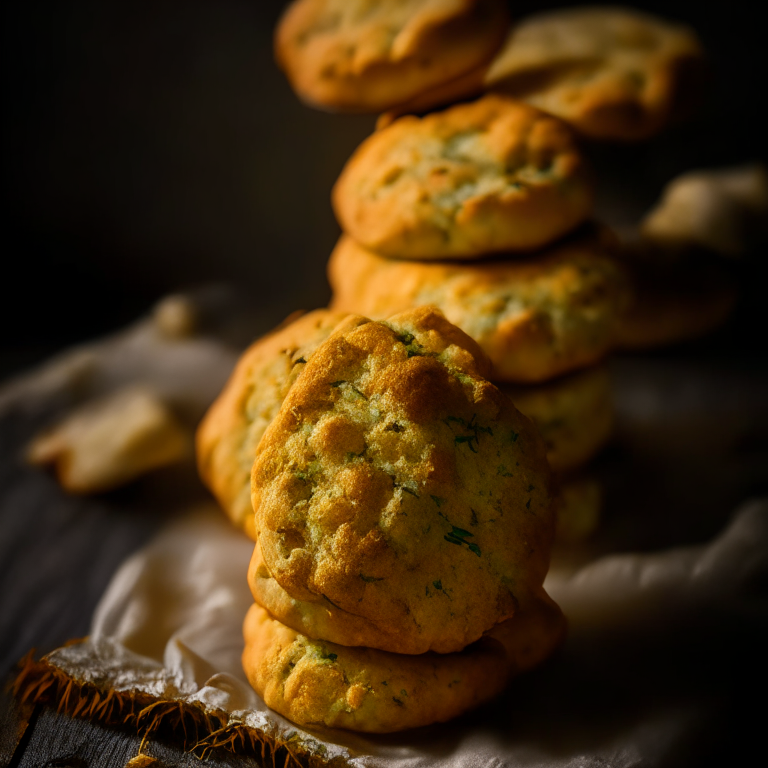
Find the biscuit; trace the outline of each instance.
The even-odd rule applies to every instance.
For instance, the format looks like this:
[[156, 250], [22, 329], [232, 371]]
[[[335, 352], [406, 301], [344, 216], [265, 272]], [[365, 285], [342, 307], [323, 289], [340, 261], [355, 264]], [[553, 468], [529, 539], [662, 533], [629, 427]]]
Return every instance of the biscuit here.
[[545, 12], [525, 19], [513, 27], [504, 46], [489, 68], [485, 80], [487, 89], [518, 98], [569, 123], [581, 133], [594, 139], [639, 140], [658, 134], [677, 113], [686, 111], [701, 89], [705, 67], [701, 45], [692, 29], [630, 9], [615, 7], [593, 8], [588, 7]]
[[627, 350], [646, 349], [674, 344], [704, 336], [725, 322], [736, 304], [738, 293], [737, 281], [723, 263], [705, 253], [691, 253], [681, 258], [671, 258], [667, 252], [653, 253], [653, 246], [646, 242], [627, 247], [625, 254], [631, 285], [632, 301], [620, 320], [616, 341], [617, 348]]
[[419, 259], [474, 258], [493, 252], [531, 250], [552, 242], [580, 224], [591, 212], [593, 197], [591, 175], [569, 129], [562, 122], [518, 101], [491, 95], [470, 103], [461, 104], [422, 117], [404, 116], [367, 138], [350, 158], [333, 190], [333, 207], [343, 230], [364, 246], [390, 257]]
[[542, 384], [525, 386], [500, 385], [500, 389], [511, 399], [516, 408], [533, 421], [543, 438], [547, 451], [547, 458], [552, 469], [557, 473], [569, 471], [584, 465], [602, 448], [611, 436], [614, 420], [614, 413], [610, 379], [607, 368], [602, 364]]
[[257, 534], [267, 569], [291, 598], [331, 605], [380, 626], [385, 649], [400, 653], [451, 652], [465, 647], [488, 629], [513, 615], [519, 600], [539, 588], [546, 573], [554, 523], [551, 507], [550, 476], [543, 444], [535, 428], [484, 375], [489, 364], [477, 345], [433, 308], [420, 308], [379, 323], [360, 318], [358, 327], [335, 332], [309, 360], [259, 444], [252, 474], [252, 496]]
[[490, 61], [504, 40], [508, 26], [508, 15], [504, 0], [407, 0], [396, 3], [372, 3], [359, 0], [298, 0], [289, 6], [279, 23], [275, 37], [276, 59], [300, 98], [314, 106], [334, 110], [360, 112], [381, 112], [415, 98], [424, 103], [428, 92], [454, 80]]
[[419, 305], [434, 305], [480, 344], [494, 364], [493, 380], [526, 383], [539, 382], [599, 361], [612, 347], [620, 316], [628, 301], [626, 277], [621, 263], [612, 255], [613, 238], [604, 230], [581, 233], [535, 256], [471, 263], [391, 261], [363, 248], [346, 236], [341, 238], [329, 261], [329, 279], [333, 289], [332, 308], [342, 311], [352, 311], [379, 319]]
[[250, 490], [250, 475], [257, 445], [267, 427], [277, 413], [287, 392], [303, 368], [306, 360], [347, 314], [317, 309], [290, 322], [257, 341], [244, 352], [224, 389], [207, 413], [197, 430], [196, 443], [199, 474], [234, 524], [255, 539]]
[[34, 465], [54, 465], [61, 486], [70, 493], [86, 495], [105, 492], [121, 486], [150, 471], [176, 463], [188, 458], [191, 452], [191, 436], [164, 402], [152, 391], [141, 388], [128, 388], [87, 404], [72, 413], [58, 425], [36, 437], [27, 449], [27, 460]]
[[258, 605], [251, 606], [244, 623], [245, 646], [242, 662], [248, 680], [268, 706], [300, 725], [336, 727], [366, 732], [386, 733], [448, 720], [500, 693], [512, 677], [537, 665], [549, 656], [563, 640], [566, 623], [559, 609], [543, 592], [522, 606], [513, 618], [496, 627], [486, 636], [462, 651], [444, 655], [434, 653], [406, 656], [368, 648], [343, 646], [310, 638], [279, 623]]

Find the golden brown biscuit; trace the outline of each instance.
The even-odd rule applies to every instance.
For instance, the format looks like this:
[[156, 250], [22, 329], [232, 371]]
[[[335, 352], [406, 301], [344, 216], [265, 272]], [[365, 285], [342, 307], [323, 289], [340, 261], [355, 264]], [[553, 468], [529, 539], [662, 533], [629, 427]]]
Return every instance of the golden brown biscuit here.
[[401, 653], [450, 652], [465, 647], [494, 625], [512, 616], [520, 599], [539, 588], [546, 573], [554, 523], [551, 509], [550, 473], [541, 439], [533, 426], [496, 387], [482, 377], [488, 364], [477, 345], [433, 308], [420, 308], [379, 323], [361, 318], [357, 327], [334, 333], [310, 359], [259, 444], [251, 478], [256, 530], [266, 566], [280, 586], [295, 599], [332, 605], [379, 626], [386, 649]]
[[444, 262], [420, 263], [385, 259], [365, 249], [346, 236], [340, 240], [329, 262], [329, 278], [333, 291], [332, 308], [342, 311], [352, 311], [380, 319], [415, 306], [433, 305], [478, 342], [494, 363], [493, 380], [527, 383], [539, 382], [599, 361], [612, 346], [619, 318], [627, 303], [627, 286], [622, 265], [612, 256], [613, 238], [603, 230], [581, 234], [527, 259], [511, 258], [468, 264]]
[[568, 128], [561, 122], [517, 101], [497, 96], [488, 96], [471, 103], [462, 104], [422, 117], [404, 116], [366, 139], [349, 160], [333, 190], [333, 206], [343, 230], [361, 244], [386, 256], [417, 259], [474, 258], [493, 252], [531, 250], [550, 243], [580, 224], [591, 212], [593, 193], [590, 174]]
[[196, 439], [198, 465], [200, 476], [236, 526], [243, 529], [251, 538], [255, 538], [250, 490], [250, 475], [258, 442], [279, 409], [287, 392], [303, 368], [306, 361], [319, 344], [323, 342], [347, 313], [324, 310], [316, 310], [300, 317], [258, 340], [244, 352], [224, 389], [211, 407], [198, 428]]
[[504, 40], [508, 26], [508, 16], [504, 0], [406, 0], [396, 3], [373, 3], [360, 0], [297, 0], [288, 7], [276, 30], [275, 43], [276, 58], [298, 95], [311, 105], [334, 110], [365, 112], [380, 112], [416, 98], [424, 102], [426, 93], [456, 79], [490, 61]]
[[621, 317], [615, 344], [619, 349], [634, 350], [664, 346], [698, 338], [712, 331], [725, 322], [735, 305], [738, 297], [738, 283], [724, 264], [705, 253], [690, 253], [681, 258], [677, 258], [662, 250], [656, 250], [651, 244], [641, 242], [627, 246], [624, 253], [631, 285], [632, 299], [627, 310]]
[[28, 447], [27, 460], [34, 465], [53, 465], [63, 489], [74, 494], [94, 494], [111, 490], [134, 480], [149, 471], [178, 462], [189, 457], [191, 452], [191, 432], [184, 428], [165, 403], [152, 391], [141, 388], [128, 388], [83, 406], [53, 428], [37, 436]]
[[529, 17], [514, 26], [502, 50], [493, 61], [486, 76], [486, 87], [522, 100], [564, 120], [587, 136], [598, 139], [639, 140], [658, 133], [677, 112], [683, 111], [698, 94], [704, 72], [702, 47], [690, 28], [630, 9], [617, 7], [587, 7], [555, 10]]
[[523, 605], [513, 618], [498, 626], [477, 642], [460, 652], [444, 655], [430, 653], [414, 656], [405, 656], [362, 647], [348, 647], [309, 638], [279, 623], [258, 605], [251, 606], [244, 624], [245, 648], [243, 655], [243, 666], [250, 683], [269, 706], [298, 724], [312, 726], [322, 725], [367, 732], [390, 732], [447, 720], [491, 698], [502, 690], [512, 677], [531, 668], [547, 658], [562, 641], [565, 631], [565, 621], [558, 607], [543, 592]]
[[554, 472], [570, 471], [585, 464], [603, 447], [610, 437], [614, 420], [614, 413], [610, 379], [607, 368], [601, 364], [543, 384], [523, 386], [500, 385], [500, 389], [509, 396], [516, 408], [531, 419], [539, 430], [547, 449], [547, 459]]

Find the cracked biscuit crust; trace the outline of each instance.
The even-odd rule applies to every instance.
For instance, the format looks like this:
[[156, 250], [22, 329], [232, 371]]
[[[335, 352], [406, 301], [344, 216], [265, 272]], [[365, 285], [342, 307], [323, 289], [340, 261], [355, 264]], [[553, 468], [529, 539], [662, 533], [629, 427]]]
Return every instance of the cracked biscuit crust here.
[[645, 139], [661, 131], [675, 113], [684, 112], [697, 97], [704, 74], [703, 52], [696, 35], [688, 28], [631, 9], [606, 7], [559, 10], [535, 15], [523, 20], [512, 29], [502, 50], [493, 61], [485, 77], [487, 88], [522, 100], [564, 120], [585, 135], [596, 139], [625, 140]]
[[429, 92], [455, 80], [489, 62], [502, 44], [508, 28], [508, 14], [503, 0], [402, 0], [396, 3], [375, 3], [368, 0], [298, 0], [288, 7], [275, 32], [275, 57], [298, 95], [312, 105], [333, 110], [365, 112], [381, 112], [413, 99], [425, 100]]
[[257, 604], [252, 606], [244, 622], [245, 649], [243, 655], [243, 666], [249, 681], [268, 706], [300, 725], [338, 727], [357, 731], [386, 733], [448, 720], [486, 701], [503, 690], [511, 678], [539, 664], [553, 652], [565, 637], [565, 621], [557, 605], [542, 592], [521, 607], [515, 617], [499, 625], [477, 642], [460, 652], [443, 655], [432, 653], [408, 656], [362, 647], [348, 647], [321, 640], [315, 640], [283, 625]]
[[409, 115], [400, 118], [365, 140], [349, 160], [333, 190], [334, 209], [344, 231], [366, 247], [390, 257], [415, 259], [476, 258], [492, 252], [531, 250], [550, 243], [580, 224], [591, 213], [593, 194], [591, 176], [566, 124], [529, 106], [503, 97], [489, 95], [471, 103], [457, 105], [421, 118]]
[[258, 443], [267, 427], [277, 413], [287, 392], [316, 348], [327, 338], [347, 313], [318, 310], [304, 315], [258, 340], [244, 352], [224, 389], [207, 413], [197, 430], [196, 443], [199, 474], [235, 525], [244, 529], [251, 538], [255, 538], [250, 490], [250, 475]]
[[294, 599], [330, 605], [379, 626], [387, 650], [403, 653], [459, 651], [497, 623], [513, 615], [519, 600], [540, 587], [547, 570], [553, 527], [549, 471], [543, 445], [535, 428], [484, 375], [488, 364], [477, 345], [433, 308], [420, 308], [383, 322], [361, 321], [358, 327], [335, 333], [314, 353], [259, 445], [252, 475], [256, 530], [266, 566], [279, 585]]
[[526, 383], [539, 382], [599, 361], [612, 348], [620, 317], [629, 300], [625, 270], [612, 253], [616, 242], [606, 230], [584, 232], [530, 258], [510, 258], [467, 264], [444, 262], [422, 263], [386, 259], [357, 245], [351, 238], [342, 237], [329, 260], [329, 278], [333, 291], [332, 308], [355, 312], [378, 319], [419, 305], [434, 305], [481, 345], [494, 364], [493, 380]]

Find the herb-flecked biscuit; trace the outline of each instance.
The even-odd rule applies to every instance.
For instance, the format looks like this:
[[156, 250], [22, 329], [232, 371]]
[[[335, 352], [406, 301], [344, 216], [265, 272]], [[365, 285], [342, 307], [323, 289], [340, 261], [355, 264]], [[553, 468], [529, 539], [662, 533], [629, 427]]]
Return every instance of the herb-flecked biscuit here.
[[585, 135], [596, 139], [629, 140], [644, 139], [659, 132], [675, 114], [685, 110], [699, 92], [704, 70], [702, 49], [694, 32], [687, 27], [627, 8], [611, 7], [586, 7], [551, 11], [526, 18], [513, 27], [502, 50], [493, 61], [485, 77], [486, 87], [522, 100], [564, 120]]
[[309, 357], [347, 314], [324, 310], [316, 310], [300, 317], [258, 340], [244, 352], [224, 389], [209, 410], [198, 428], [196, 439], [199, 474], [235, 525], [254, 538], [253, 511], [251, 504], [250, 475], [258, 443], [267, 427], [278, 412], [284, 398]]
[[398, 2], [374, 3], [369, 0], [297, 0], [288, 7], [276, 30], [275, 43], [276, 58], [298, 95], [312, 105], [334, 110], [378, 113], [426, 94], [490, 61], [504, 40], [508, 26], [508, 16], [504, 0], [402, 0]]
[[620, 316], [629, 300], [625, 270], [612, 253], [615, 242], [605, 230], [580, 234], [530, 258], [509, 258], [475, 263], [413, 262], [386, 259], [358, 245], [350, 237], [342, 237], [330, 259], [328, 274], [333, 291], [332, 308], [352, 312], [379, 319], [419, 305], [436, 305], [449, 319], [476, 340], [494, 362], [493, 380], [526, 383], [540, 382], [598, 361], [612, 348]]
[[552, 469], [556, 473], [569, 471], [584, 465], [602, 448], [611, 436], [614, 422], [614, 412], [610, 378], [606, 365], [597, 365], [551, 381], [535, 385], [499, 385], [501, 390], [509, 396], [516, 408], [531, 419], [539, 430], [547, 449], [547, 458]]
[[366, 732], [391, 732], [447, 720], [486, 701], [503, 690], [511, 678], [539, 664], [552, 653], [565, 637], [565, 621], [557, 605], [543, 592], [524, 603], [514, 617], [491, 630], [486, 636], [462, 651], [444, 655], [433, 653], [409, 656], [361, 647], [349, 647], [311, 638], [281, 624], [255, 603], [249, 611], [244, 622], [245, 644], [243, 666], [249, 681], [268, 706], [300, 725], [336, 727]]
[[525, 104], [493, 95], [421, 117], [409, 115], [399, 118], [364, 141], [349, 160], [333, 190], [333, 206], [343, 230], [361, 244], [386, 256], [417, 259], [474, 258], [493, 252], [531, 250], [548, 244], [571, 230], [590, 215], [593, 197], [591, 175], [566, 124]]
[[514, 615], [518, 601], [541, 586], [547, 570], [554, 520], [551, 505], [550, 474], [542, 441], [534, 427], [484, 375], [488, 363], [478, 346], [434, 308], [419, 308], [381, 323], [360, 319], [360, 326], [333, 334], [311, 357], [258, 446], [251, 479], [257, 533], [266, 566], [279, 585], [295, 599], [327, 603], [380, 626], [388, 649], [399, 653], [450, 652], [462, 649], [496, 624]]

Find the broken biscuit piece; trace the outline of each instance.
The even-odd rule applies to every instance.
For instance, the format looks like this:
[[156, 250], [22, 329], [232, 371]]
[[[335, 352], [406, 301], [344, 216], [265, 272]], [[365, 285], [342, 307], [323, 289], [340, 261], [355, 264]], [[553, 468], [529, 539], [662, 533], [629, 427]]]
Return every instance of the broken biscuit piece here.
[[29, 446], [27, 458], [30, 463], [40, 466], [53, 465], [62, 487], [70, 493], [87, 495], [107, 491], [125, 484], [152, 470], [178, 462], [190, 454], [191, 437], [164, 403], [150, 391], [143, 389], [126, 389], [80, 408], [51, 430], [36, 437]]

